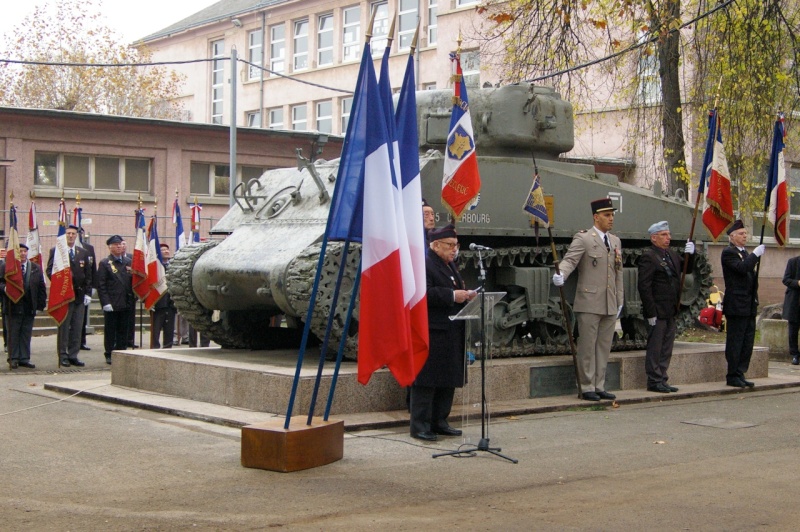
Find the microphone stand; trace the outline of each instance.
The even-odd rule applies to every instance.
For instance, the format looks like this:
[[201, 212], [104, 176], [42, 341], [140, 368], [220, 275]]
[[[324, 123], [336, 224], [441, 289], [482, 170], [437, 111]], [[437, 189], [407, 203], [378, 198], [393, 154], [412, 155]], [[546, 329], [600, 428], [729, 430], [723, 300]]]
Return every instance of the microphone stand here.
[[479, 270], [479, 280], [480, 314], [480, 358], [481, 380], [481, 438], [477, 446], [473, 446], [462, 447], [456, 450], [431, 455], [434, 458], [445, 456], [460, 455], [475, 456], [476, 451], [487, 452], [517, 464], [518, 460], [500, 453], [501, 447], [489, 447], [489, 438], [487, 434], [486, 389], [486, 372], [485, 368], [486, 358], [486, 329], [485, 318], [486, 314], [485, 301], [485, 290], [486, 272], [484, 266], [480, 249], [477, 249]]

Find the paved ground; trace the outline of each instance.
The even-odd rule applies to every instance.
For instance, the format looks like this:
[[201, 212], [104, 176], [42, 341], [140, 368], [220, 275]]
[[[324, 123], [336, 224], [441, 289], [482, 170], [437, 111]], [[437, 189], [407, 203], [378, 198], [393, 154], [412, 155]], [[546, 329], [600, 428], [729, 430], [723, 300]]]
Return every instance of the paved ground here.
[[[36, 340], [35, 371], [0, 371], [0, 470], [3, 479], [0, 494], [1, 529], [14, 530], [253, 530], [284, 527], [303, 530], [450, 530], [705, 530], [796, 529], [800, 511], [796, 503], [798, 446], [800, 441], [800, 388], [790, 388], [649, 403], [623, 404], [618, 408], [577, 406], [569, 411], [495, 418], [488, 432], [492, 443], [519, 461], [517, 465], [484, 452], [470, 458], [430, 458], [435, 451], [455, 449], [461, 440], [452, 438], [425, 445], [409, 438], [406, 427], [346, 433], [344, 459], [328, 466], [287, 474], [240, 467], [240, 430], [46, 391], [42, 384], [105, 377], [107, 371], [100, 348], [85, 353], [86, 369], [59, 372], [45, 360], [46, 340]], [[773, 362], [770, 374], [798, 375], [798, 368]]]

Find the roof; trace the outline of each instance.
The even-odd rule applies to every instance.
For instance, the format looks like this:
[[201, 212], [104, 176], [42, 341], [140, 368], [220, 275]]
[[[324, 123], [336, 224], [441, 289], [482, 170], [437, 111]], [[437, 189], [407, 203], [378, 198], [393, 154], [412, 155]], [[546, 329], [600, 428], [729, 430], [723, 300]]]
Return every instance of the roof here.
[[290, 0], [220, 0], [220, 1], [186, 18], [138, 40], [139, 43], [144, 43], [185, 31], [197, 27], [253, 12], [282, 3], [288, 2]]

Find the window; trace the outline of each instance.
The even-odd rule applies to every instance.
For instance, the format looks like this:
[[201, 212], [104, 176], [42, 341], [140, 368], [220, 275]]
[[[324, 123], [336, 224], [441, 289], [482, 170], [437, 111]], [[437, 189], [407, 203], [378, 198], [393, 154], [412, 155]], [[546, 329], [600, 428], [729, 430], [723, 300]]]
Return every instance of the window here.
[[438, 0], [429, 0], [428, 9], [428, 44], [429, 46], [437, 43], [437, 35], [438, 23], [437, 19], [438, 11]]
[[246, 113], [246, 125], [249, 127], [261, 127], [261, 115], [260, 111], [252, 111]]
[[223, 97], [224, 75], [224, 61], [216, 58], [222, 57], [224, 53], [224, 40], [211, 42], [211, 55], [214, 61], [212, 61], [211, 84], [211, 122], [214, 124], [223, 124]]
[[[261, 29], [248, 33], [248, 61], [255, 65], [263, 66], [263, 57], [262, 53], [263, 49], [263, 42]], [[259, 68], [249, 65], [248, 78], [249, 80], [260, 79], [263, 71]]]
[[270, 70], [277, 73], [284, 73], [285, 69], [285, 27], [282, 25], [278, 25], [270, 27]]
[[269, 129], [284, 129], [284, 125], [283, 108], [278, 108], [269, 110]]
[[467, 86], [476, 87], [480, 87], [480, 56], [479, 51], [469, 51], [461, 53], [461, 65], [465, 83]]
[[457, 7], [461, 7], [478, 3], [479, 0], [457, 0]]
[[398, 49], [403, 50], [408, 50], [411, 46], [414, 35], [416, 31], [418, 19], [418, 0], [399, 0], [399, 30], [398, 35], [399, 41], [399, 45]]
[[372, 51], [374, 56], [382, 56], [384, 52], [388, 42], [389, 19], [388, 6], [387, 2], [372, 3], [371, 9], [375, 16], [373, 28], [373, 36], [371, 40], [372, 46]]
[[292, 129], [295, 130], [305, 131], [307, 128], [307, 114], [306, 105], [305, 104], [292, 107]]
[[787, 184], [790, 192], [789, 201], [789, 209], [790, 215], [788, 232], [790, 239], [794, 234], [794, 239], [800, 238], [800, 201], [792, 201], [792, 198], [800, 193], [800, 166], [793, 166], [785, 162]]
[[343, 50], [342, 61], [355, 61], [360, 59], [361, 48], [360, 25], [360, 7], [356, 6], [343, 10], [343, 36], [342, 34]]
[[329, 65], [333, 63], [333, 14], [322, 15], [318, 19], [317, 48], [317, 62], [319, 66]]
[[437, 87], [436, 83], [428, 83], [430, 84], [426, 84], [423, 86], [423, 90], [436, 90], [437, 88]]
[[38, 187], [65, 188], [104, 191], [137, 191], [148, 192], [150, 188], [151, 159], [48, 153], [36, 152], [34, 158], [34, 185]]
[[293, 59], [293, 68], [295, 71], [307, 69], [308, 67], [308, 21], [306, 20], [294, 22]]
[[[639, 103], [646, 105], [657, 104], [661, 102], [661, 82], [659, 74], [659, 61], [656, 55], [653, 42], [641, 47], [637, 68], [638, 86], [638, 97]], [[646, 41], [649, 37], [648, 33], [644, 32], [640, 32], [639, 37], [639, 43]]]
[[333, 103], [330, 101], [318, 102], [316, 106], [316, 128], [319, 132], [326, 133], [332, 133], [332, 113]]
[[353, 102], [353, 97], [348, 97], [346, 98], [342, 98], [341, 103], [341, 134], [344, 135], [347, 131], [351, 111]]
[[[190, 194], [217, 197], [228, 197], [230, 193], [230, 165], [221, 163], [210, 163], [192, 162], [190, 169]], [[238, 170], [237, 175], [237, 182], [246, 182], [253, 178], [258, 178], [264, 173], [264, 167], [237, 166]]]

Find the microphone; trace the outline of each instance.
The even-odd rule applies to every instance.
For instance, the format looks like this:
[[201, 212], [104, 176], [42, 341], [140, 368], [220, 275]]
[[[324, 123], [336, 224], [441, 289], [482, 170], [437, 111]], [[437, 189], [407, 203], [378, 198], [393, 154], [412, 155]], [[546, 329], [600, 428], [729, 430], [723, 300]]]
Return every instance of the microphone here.
[[490, 247], [480, 245], [475, 243], [471, 243], [469, 246], [469, 249], [475, 251], [488, 251], [493, 249]]

